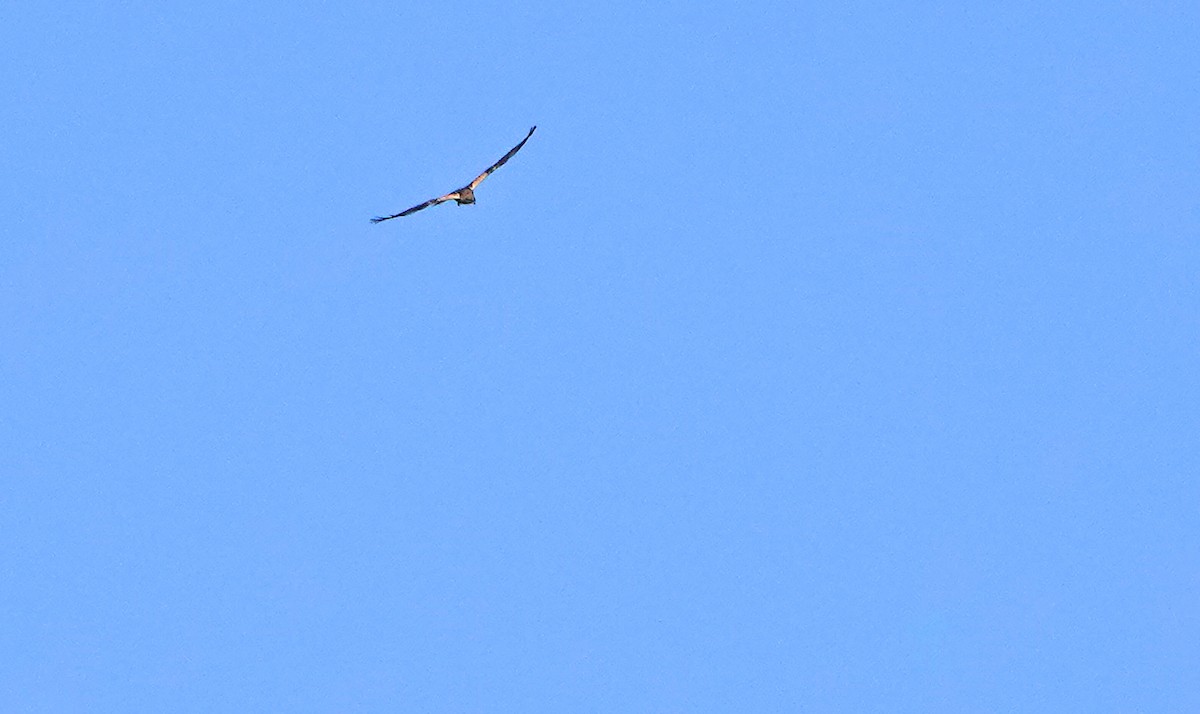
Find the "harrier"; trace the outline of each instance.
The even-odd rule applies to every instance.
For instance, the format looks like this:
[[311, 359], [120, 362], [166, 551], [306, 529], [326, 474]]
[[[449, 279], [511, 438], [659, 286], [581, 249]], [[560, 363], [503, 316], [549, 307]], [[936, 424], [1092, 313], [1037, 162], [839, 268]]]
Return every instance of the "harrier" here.
[[511, 157], [517, 153], [533, 134], [537, 127], [533, 126], [521, 141], [494, 164], [487, 169], [467, 185], [452, 192], [436, 198], [431, 199], [397, 214], [372, 218], [371, 223], [377, 223], [395, 218], [406, 216], [428, 207], [452, 200], [459, 205], [475, 203], [474, 190], [495, 170], [506, 163]]

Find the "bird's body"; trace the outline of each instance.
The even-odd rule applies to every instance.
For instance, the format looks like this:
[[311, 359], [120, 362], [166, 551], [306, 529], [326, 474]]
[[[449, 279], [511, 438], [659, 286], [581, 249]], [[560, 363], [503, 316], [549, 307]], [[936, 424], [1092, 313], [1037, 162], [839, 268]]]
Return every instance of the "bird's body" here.
[[377, 223], [411, 214], [428, 207], [452, 200], [458, 205], [467, 205], [476, 203], [474, 191], [490, 174], [505, 163], [522, 148], [538, 127], [534, 126], [529, 131], [525, 138], [495, 163], [474, 179], [470, 184], [445, 195], [429, 200], [396, 214], [371, 219], [372, 223]]
[[476, 202], [473, 190], [468, 186], [457, 190], [458, 197], [454, 199], [458, 205], [473, 204]]

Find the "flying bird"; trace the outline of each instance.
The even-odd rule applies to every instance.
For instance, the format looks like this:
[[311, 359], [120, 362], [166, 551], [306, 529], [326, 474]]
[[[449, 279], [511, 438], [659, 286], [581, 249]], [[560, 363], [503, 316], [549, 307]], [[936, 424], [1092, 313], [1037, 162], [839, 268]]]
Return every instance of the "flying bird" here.
[[526, 137], [504, 155], [504, 156], [465, 186], [447, 194], [431, 199], [397, 214], [372, 218], [371, 223], [377, 223], [395, 218], [406, 216], [431, 206], [452, 200], [459, 205], [475, 203], [474, 191], [489, 175], [505, 163], [522, 148], [537, 128], [535, 124], [529, 131]]

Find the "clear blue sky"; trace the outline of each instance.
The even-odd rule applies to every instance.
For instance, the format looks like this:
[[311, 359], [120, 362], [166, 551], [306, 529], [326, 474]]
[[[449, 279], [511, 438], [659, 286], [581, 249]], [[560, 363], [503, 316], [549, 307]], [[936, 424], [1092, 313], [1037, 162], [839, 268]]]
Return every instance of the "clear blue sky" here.
[[[20, 2], [0, 14], [0, 710], [28, 712], [902, 712], [1200, 711], [1200, 6], [1192, 2], [709, 2], [237, 3], [220, 0], [164, 8], [160, 3]], [[477, 206], [444, 205], [374, 227], [368, 221], [464, 184], [536, 125], [525, 149], [481, 187]]]

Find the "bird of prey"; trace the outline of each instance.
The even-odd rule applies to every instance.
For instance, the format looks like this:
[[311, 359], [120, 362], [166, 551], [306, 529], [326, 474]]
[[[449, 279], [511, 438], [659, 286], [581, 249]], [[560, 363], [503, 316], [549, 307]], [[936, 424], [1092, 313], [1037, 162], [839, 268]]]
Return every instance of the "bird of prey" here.
[[506, 163], [511, 157], [517, 153], [533, 134], [537, 127], [533, 126], [524, 139], [504, 155], [504, 156], [465, 186], [447, 194], [431, 199], [397, 214], [372, 218], [370, 222], [375, 223], [409, 215], [430, 206], [453, 200], [459, 205], [475, 203], [474, 190], [495, 170]]

